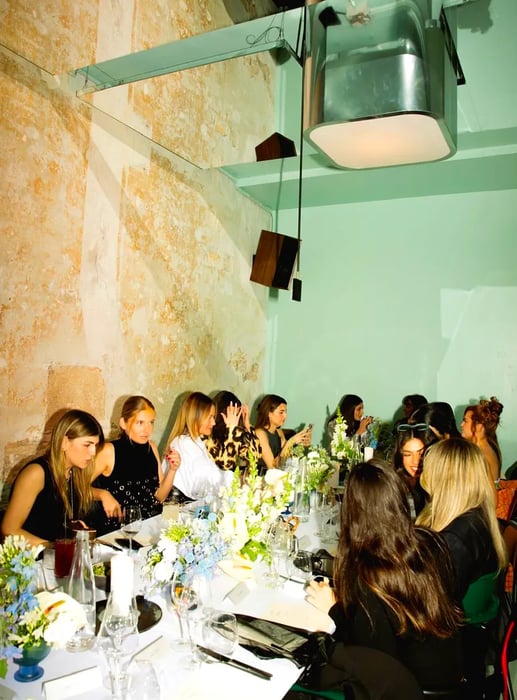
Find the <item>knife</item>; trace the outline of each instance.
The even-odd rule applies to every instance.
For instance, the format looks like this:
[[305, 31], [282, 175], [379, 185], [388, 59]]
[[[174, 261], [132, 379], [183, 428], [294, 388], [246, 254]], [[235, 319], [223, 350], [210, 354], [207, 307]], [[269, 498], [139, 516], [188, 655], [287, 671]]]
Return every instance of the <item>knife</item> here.
[[98, 543], [118, 551], [124, 551], [123, 547], [117, 544], [103, 539], [97, 538], [95, 541]]
[[227, 656], [224, 655], [198, 644], [197, 646], [200, 651], [209, 656], [210, 656], [220, 662], [225, 663], [236, 668], [247, 672], [265, 680], [271, 680], [272, 674], [268, 672]]

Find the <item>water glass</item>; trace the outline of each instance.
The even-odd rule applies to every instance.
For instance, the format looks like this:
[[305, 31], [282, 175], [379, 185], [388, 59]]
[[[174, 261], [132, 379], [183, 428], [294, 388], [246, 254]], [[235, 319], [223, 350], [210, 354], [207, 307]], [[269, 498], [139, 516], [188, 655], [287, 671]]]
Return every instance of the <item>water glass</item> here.
[[129, 677], [128, 700], [160, 700], [161, 694], [159, 680], [153, 665], [149, 660], [134, 660], [131, 664], [129, 670]]
[[299, 582], [306, 583], [312, 578], [312, 556], [310, 552], [303, 551], [294, 551], [289, 559], [289, 578]]
[[206, 613], [202, 623], [202, 638], [204, 646], [214, 651], [224, 655], [231, 656], [237, 646], [238, 640], [238, 632], [236, 616], [232, 613], [215, 610], [208, 610]]

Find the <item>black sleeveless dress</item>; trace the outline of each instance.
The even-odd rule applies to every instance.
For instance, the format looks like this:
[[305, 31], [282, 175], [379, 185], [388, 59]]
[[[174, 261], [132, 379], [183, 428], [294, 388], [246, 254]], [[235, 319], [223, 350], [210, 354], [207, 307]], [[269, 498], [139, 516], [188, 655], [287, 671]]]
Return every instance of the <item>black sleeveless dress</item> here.
[[[71, 534], [65, 528], [66, 516], [64, 504], [58, 492], [51, 474], [48, 461], [44, 456], [31, 460], [30, 464], [36, 463], [41, 466], [44, 472], [44, 485], [42, 491], [38, 494], [30, 511], [22, 527], [27, 531], [36, 536], [49, 541], [53, 541]], [[71, 503], [77, 503], [78, 499], [74, 494], [70, 493]], [[73, 490], [73, 479], [68, 483]], [[73, 517], [78, 517], [76, 512]], [[27, 464], [22, 470], [26, 468]]]
[[[159, 485], [158, 471], [158, 463], [149, 443], [139, 444], [131, 441], [125, 433], [112, 443], [115, 451], [114, 467], [111, 475], [107, 477], [101, 475], [94, 481], [93, 486], [110, 492], [123, 508], [130, 505], [140, 505], [143, 519], [162, 513], [162, 505], [156, 499], [154, 495]], [[101, 506], [97, 519], [96, 525], [98, 533], [103, 533], [118, 529], [121, 522], [115, 518], [106, 518]]]

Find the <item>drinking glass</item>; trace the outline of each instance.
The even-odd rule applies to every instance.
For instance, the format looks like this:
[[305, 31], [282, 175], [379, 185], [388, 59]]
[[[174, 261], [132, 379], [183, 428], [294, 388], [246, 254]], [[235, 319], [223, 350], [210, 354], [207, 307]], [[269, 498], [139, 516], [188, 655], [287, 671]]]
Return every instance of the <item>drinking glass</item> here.
[[127, 534], [129, 541], [129, 552], [132, 553], [132, 544], [133, 538], [140, 530], [142, 526], [142, 516], [140, 506], [128, 506], [123, 510], [122, 521], [122, 531]]
[[200, 612], [201, 602], [200, 597], [191, 580], [182, 581], [173, 579], [171, 583], [171, 601], [177, 615], [179, 624], [181, 638], [176, 645], [187, 650], [187, 664], [191, 667], [197, 664], [199, 660], [195, 652], [192, 638], [192, 634], [195, 614]]
[[286, 570], [286, 563], [292, 544], [292, 531], [288, 524], [281, 520], [272, 524], [269, 533], [267, 543], [268, 551], [270, 560], [268, 573], [266, 575], [266, 586], [274, 588], [281, 586], [281, 570], [283, 565]]
[[63, 539], [56, 539], [54, 546], [54, 560], [55, 574], [56, 578], [63, 578], [69, 575], [71, 565], [75, 548], [75, 540], [70, 538]]
[[153, 665], [149, 660], [143, 660], [137, 659], [132, 662], [129, 669], [130, 676], [128, 700], [160, 700], [161, 694], [160, 685], [157, 674]]
[[110, 593], [103, 615], [97, 638], [97, 647], [104, 656], [108, 666], [112, 696], [113, 700], [127, 700], [129, 678], [128, 669], [131, 658], [138, 648], [138, 632], [137, 628], [138, 612], [133, 604], [128, 605], [121, 608], [113, 594]]
[[312, 578], [312, 557], [310, 552], [303, 551], [299, 550], [292, 553], [289, 559], [289, 578], [299, 582], [306, 583]]
[[236, 616], [232, 613], [218, 610], [209, 609], [204, 616], [202, 626], [202, 638], [204, 646], [214, 651], [224, 655], [231, 656], [237, 646], [238, 640], [238, 632]]

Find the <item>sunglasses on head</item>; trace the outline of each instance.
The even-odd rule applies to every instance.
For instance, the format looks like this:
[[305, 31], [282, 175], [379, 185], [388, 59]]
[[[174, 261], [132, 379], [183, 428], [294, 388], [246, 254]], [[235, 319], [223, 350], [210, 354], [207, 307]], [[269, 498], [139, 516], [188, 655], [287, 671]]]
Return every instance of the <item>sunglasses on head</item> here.
[[418, 423], [414, 424], [400, 424], [397, 428], [397, 432], [424, 432], [429, 430], [429, 425], [426, 423]]

